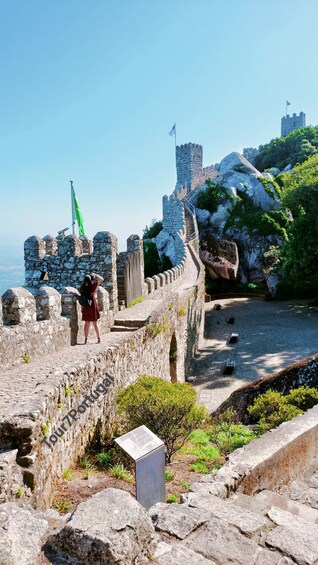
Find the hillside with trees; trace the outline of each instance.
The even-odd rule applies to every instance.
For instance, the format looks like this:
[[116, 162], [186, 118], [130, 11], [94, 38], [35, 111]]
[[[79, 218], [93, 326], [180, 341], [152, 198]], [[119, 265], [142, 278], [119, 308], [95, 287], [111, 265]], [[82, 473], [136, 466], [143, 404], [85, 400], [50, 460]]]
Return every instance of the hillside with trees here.
[[290, 209], [294, 219], [290, 224], [287, 234], [287, 240], [282, 247], [280, 255], [283, 277], [282, 290], [289, 295], [308, 297], [318, 296], [318, 174], [318, 155], [315, 155], [294, 169], [293, 174], [284, 176], [284, 183], [282, 189], [284, 206]]
[[274, 139], [268, 143], [259, 147], [259, 152], [255, 159], [255, 166], [259, 171], [263, 171], [272, 167], [276, 167], [281, 170], [290, 164], [293, 168], [296, 164], [300, 164], [310, 157], [318, 153], [318, 127], [311, 126], [298, 129], [293, 131], [287, 136]]

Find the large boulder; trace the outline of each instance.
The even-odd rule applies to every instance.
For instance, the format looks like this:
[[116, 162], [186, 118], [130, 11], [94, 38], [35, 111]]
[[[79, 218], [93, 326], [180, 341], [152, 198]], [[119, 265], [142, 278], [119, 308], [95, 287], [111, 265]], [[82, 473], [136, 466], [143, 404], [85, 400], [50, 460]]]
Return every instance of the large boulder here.
[[146, 511], [129, 493], [117, 489], [109, 488], [98, 493], [79, 505], [64, 528], [55, 536], [51, 537], [48, 543], [48, 548], [60, 557], [66, 557], [75, 560], [78, 565], [109, 565], [122, 563], [126, 565], [147, 563], [154, 549], [154, 527], [150, 518]]
[[234, 172], [239, 172], [247, 174], [251, 176], [255, 176], [256, 177], [260, 176], [260, 173], [244, 156], [237, 152], [232, 152], [224, 158], [218, 166], [218, 171], [223, 177], [228, 174]]
[[236, 244], [234, 242], [223, 239], [214, 239], [213, 237], [209, 237], [201, 242], [200, 257], [201, 260], [204, 264], [209, 277], [213, 280], [220, 278], [228, 280], [236, 280], [239, 263], [238, 252]]
[[41, 549], [47, 533], [49, 529], [49, 524], [47, 520], [37, 515], [33, 509], [24, 505], [13, 502], [8, 502], [0, 505], [0, 565], [36, 565], [41, 555]]

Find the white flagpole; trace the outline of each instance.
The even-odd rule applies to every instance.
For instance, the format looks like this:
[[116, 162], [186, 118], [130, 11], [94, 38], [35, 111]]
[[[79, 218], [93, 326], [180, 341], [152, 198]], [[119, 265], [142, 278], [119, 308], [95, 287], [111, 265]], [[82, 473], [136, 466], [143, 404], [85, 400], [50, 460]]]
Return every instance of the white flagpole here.
[[71, 200], [72, 218], [72, 234], [75, 235], [75, 215], [74, 204], [73, 191], [74, 193], [73, 185], [73, 181], [70, 181], [71, 187]]

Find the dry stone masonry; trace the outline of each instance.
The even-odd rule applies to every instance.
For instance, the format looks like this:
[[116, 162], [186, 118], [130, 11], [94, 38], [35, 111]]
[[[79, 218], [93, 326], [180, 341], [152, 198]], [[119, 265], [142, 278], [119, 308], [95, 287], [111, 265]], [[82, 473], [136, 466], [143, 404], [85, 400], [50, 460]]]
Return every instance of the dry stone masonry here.
[[[118, 564], [197, 565], [316, 565], [318, 561], [318, 455], [317, 447], [318, 411], [317, 405], [305, 414], [285, 424], [229, 455], [227, 463], [214, 475], [208, 475], [192, 485], [188, 494], [183, 495], [181, 504], [156, 504], [147, 513], [130, 494], [112, 488], [101, 491], [79, 505], [73, 514], [62, 518], [55, 511], [35, 512], [27, 505], [15, 502], [0, 505], [0, 564], [5, 565], [42, 565], [48, 563], [64, 564], [71, 562], [77, 565]], [[300, 443], [304, 446], [295, 462], [293, 453], [298, 452]], [[260, 481], [260, 476], [265, 478], [264, 485]], [[43, 561], [45, 555], [48, 561]]]
[[[14, 499], [22, 491], [24, 500], [39, 508], [46, 508], [51, 502], [54, 483], [72, 463], [82, 455], [93, 438], [110, 430], [114, 417], [114, 397], [117, 391], [133, 381], [142, 373], [182, 382], [190, 371], [190, 364], [197, 347], [203, 319], [202, 315], [204, 300], [204, 272], [195, 250], [195, 242], [187, 243], [183, 204], [174, 198], [164, 197], [163, 221], [174, 243], [174, 259], [172, 268], [144, 281], [142, 241], [136, 234], [127, 239], [127, 252], [118, 254], [116, 237], [108, 232], [100, 232], [91, 240], [71, 236], [57, 239], [47, 236], [42, 239], [36, 236], [30, 237], [25, 244], [26, 277], [28, 288], [9, 289], [0, 300], [0, 349], [1, 371], [0, 408], [0, 500], [4, 503]], [[93, 271], [102, 275], [106, 281], [97, 289], [97, 298], [101, 314], [102, 344], [96, 346], [69, 348], [81, 344], [82, 329], [81, 310], [78, 301], [78, 289], [85, 274]], [[123, 275], [124, 299], [125, 304], [137, 297], [142, 297], [144, 302], [118, 312], [118, 277]]]

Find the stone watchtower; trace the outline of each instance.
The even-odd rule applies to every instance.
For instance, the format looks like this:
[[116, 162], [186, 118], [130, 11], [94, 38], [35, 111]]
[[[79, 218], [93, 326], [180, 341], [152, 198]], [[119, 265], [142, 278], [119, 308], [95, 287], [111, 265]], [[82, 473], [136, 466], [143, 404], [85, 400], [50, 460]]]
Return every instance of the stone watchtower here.
[[196, 184], [201, 181], [202, 175], [203, 151], [202, 145], [192, 143], [188, 143], [176, 147], [176, 157], [177, 179], [177, 183], [176, 188], [184, 187], [188, 190], [193, 189]]
[[287, 115], [281, 118], [281, 136], [286, 136], [292, 131], [306, 126], [306, 116], [304, 112], [300, 112], [299, 116], [298, 114], [297, 116], [294, 112], [292, 116]]

